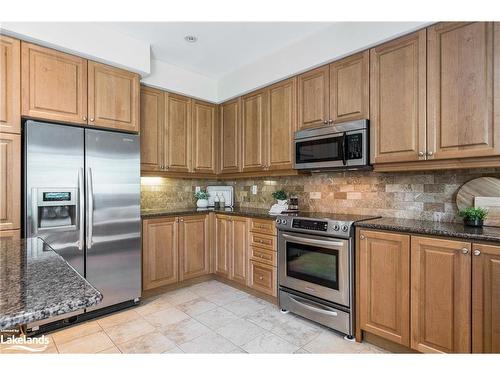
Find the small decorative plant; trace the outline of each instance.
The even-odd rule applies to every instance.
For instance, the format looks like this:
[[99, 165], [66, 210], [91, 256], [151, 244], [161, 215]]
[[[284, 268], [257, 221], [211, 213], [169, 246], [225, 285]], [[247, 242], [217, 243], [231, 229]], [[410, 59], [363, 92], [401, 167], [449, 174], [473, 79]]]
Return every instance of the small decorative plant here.
[[205, 190], [201, 190], [197, 192], [194, 195], [197, 200], [197, 207], [200, 208], [204, 208], [208, 207], [208, 199], [209, 195]]
[[483, 221], [486, 217], [488, 213], [488, 210], [480, 207], [468, 207], [470, 208], [460, 209], [459, 214], [463, 219], [465, 225], [477, 227], [483, 227]]
[[285, 191], [283, 190], [279, 190], [272, 193], [273, 198], [274, 198], [279, 201], [278, 202], [279, 204], [283, 204], [286, 203], [287, 197], [287, 195]]

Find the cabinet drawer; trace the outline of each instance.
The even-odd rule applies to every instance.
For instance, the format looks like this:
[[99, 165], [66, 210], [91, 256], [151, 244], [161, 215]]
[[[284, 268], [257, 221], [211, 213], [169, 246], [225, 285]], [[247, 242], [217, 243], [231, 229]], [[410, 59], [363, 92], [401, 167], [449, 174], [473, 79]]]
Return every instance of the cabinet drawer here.
[[276, 237], [264, 234], [250, 233], [250, 245], [268, 249], [271, 250], [276, 251]]
[[250, 258], [253, 260], [271, 265], [272, 266], [276, 266], [277, 264], [277, 253], [274, 251], [266, 249], [255, 247], [251, 247], [250, 250], [251, 248]]
[[277, 277], [276, 267], [257, 262], [250, 260], [250, 287], [256, 290], [275, 297], [277, 296]]
[[251, 232], [258, 233], [273, 235], [276, 235], [276, 230], [275, 226], [274, 221], [271, 220], [253, 219], [251, 221], [251, 229], [250, 227]]

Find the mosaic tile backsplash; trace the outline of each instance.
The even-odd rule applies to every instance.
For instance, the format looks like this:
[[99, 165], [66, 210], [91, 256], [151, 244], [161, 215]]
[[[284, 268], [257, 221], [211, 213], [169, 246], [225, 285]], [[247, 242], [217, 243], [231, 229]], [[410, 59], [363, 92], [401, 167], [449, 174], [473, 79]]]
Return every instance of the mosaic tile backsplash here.
[[[231, 181], [215, 180], [189, 180], [155, 177], [142, 177], [141, 205], [143, 209], [182, 208], [195, 206], [194, 191], [196, 186], [204, 187], [208, 185], [233, 185], [235, 192], [235, 204], [240, 207], [269, 209], [274, 202], [271, 193], [276, 190], [283, 189], [287, 192], [298, 196], [300, 209], [304, 211], [349, 213], [401, 218], [454, 222], [460, 222], [455, 201], [456, 192], [462, 184], [472, 179], [483, 176], [491, 176], [500, 178], [500, 168], [407, 173], [380, 173], [361, 171], [354, 171], [335, 173], [314, 174], [305, 176], [241, 179]], [[251, 192], [252, 185], [257, 185], [258, 192], [255, 196]]]

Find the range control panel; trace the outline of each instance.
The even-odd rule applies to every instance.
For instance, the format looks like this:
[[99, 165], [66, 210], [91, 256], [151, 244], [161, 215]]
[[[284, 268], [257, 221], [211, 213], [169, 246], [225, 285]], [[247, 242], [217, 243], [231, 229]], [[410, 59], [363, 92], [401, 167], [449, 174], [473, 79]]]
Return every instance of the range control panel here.
[[328, 222], [326, 221], [311, 220], [303, 219], [291, 219], [292, 221], [292, 228], [318, 231], [327, 232], [328, 230]]
[[322, 219], [307, 218], [301, 217], [280, 216], [275, 220], [277, 228], [281, 230], [296, 231], [306, 233], [316, 233], [328, 236], [347, 238], [352, 234], [352, 222], [340, 220]]

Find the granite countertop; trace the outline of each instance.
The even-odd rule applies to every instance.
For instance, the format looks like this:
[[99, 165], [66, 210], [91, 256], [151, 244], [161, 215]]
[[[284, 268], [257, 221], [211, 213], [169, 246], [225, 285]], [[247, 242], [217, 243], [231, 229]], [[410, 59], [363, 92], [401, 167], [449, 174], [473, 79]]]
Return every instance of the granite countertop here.
[[264, 209], [236, 208], [229, 208], [216, 210], [212, 209], [201, 209], [195, 207], [191, 208], [171, 209], [155, 209], [141, 210], [141, 218], [150, 218], [164, 216], [176, 216], [191, 215], [207, 213], [213, 212], [217, 213], [224, 214], [239, 216], [251, 217], [267, 219], [272, 219], [276, 218], [276, 215], [271, 215], [268, 210]]
[[488, 227], [478, 228], [470, 227], [457, 223], [448, 223], [407, 219], [389, 218], [380, 218], [356, 223], [357, 227], [410, 233], [419, 234], [451, 237], [468, 240], [493, 241], [497, 242], [500, 241], [500, 228], [496, 227]]
[[58, 315], [75, 311], [87, 307], [97, 305], [103, 298], [102, 294], [91, 285], [78, 273], [57, 253], [39, 238], [33, 238], [21, 240], [16, 240], [1, 238], [0, 243], [0, 329], [5, 329]]

